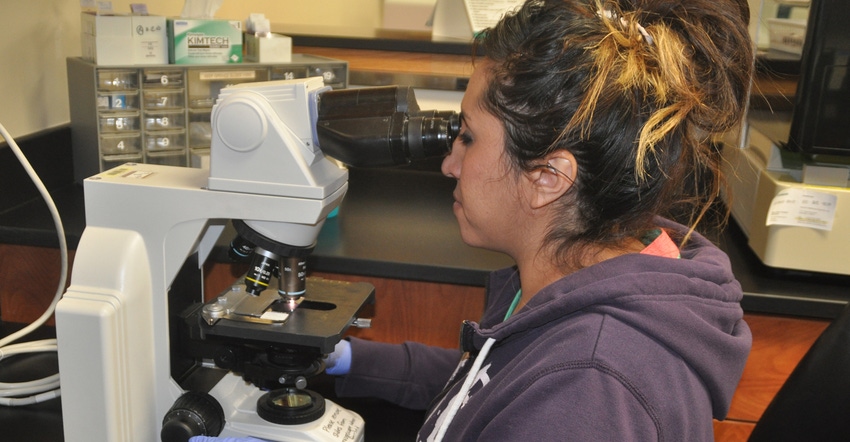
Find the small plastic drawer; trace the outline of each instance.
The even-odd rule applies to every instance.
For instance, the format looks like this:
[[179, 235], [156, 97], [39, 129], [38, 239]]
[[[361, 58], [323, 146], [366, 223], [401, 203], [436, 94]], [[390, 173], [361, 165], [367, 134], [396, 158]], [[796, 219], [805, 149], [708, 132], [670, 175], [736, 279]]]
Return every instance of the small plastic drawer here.
[[149, 154], [146, 163], [152, 164], [174, 166], [186, 167], [188, 164], [187, 156], [185, 151], [178, 152], [173, 152], [157, 154]]
[[123, 90], [138, 89], [139, 85], [138, 80], [138, 70], [98, 70], [97, 72], [98, 90]]
[[183, 70], [175, 70], [171, 69], [165, 70], [144, 69], [142, 76], [142, 84], [146, 87], [184, 87], [184, 74]]
[[134, 91], [116, 92], [98, 92], [96, 100], [98, 110], [114, 111], [127, 110], [139, 110], [139, 94], [137, 90]]
[[144, 128], [146, 131], [153, 130], [159, 130], [182, 129], [186, 128], [185, 115], [184, 111], [164, 111], [160, 112], [145, 112], [143, 119], [144, 123]]
[[104, 135], [100, 136], [99, 144], [101, 154], [108, 155], [131, 154], [141, 153], [141, 134], [137, 132], [129, 132], [131, 133], [120, 134]]
[[185, 150], [186, 146], [186, 138], [185, 131], [181, 130], [177, 131], [174, 130], [170, 131], [145, 132], [145, 147], [147, 152], [154, 152], [180, 150]]
[[129, 162], [133, 162], [138, 163], [142, 162], [142, 154], [137, 154], [135, 155], [105, 155], [101, 156], [101, 171], [105, 171], [111, 169]]
[[208, 122], [191, 122], [189, 125], [189, 139], [190, 147], [195, 148], [209, 148], [211, 144], [211, 137], [212, 133], [211, 124]]
[[211, 109], [202, 110], [190, 109], [188, 111], [189, 146], [192, 148], [209, 148], [211, 143], [211, 137], [212, 133], [211, 124]]
[[217, 99], [221, 90], [225, 87], [243, 83], [267, 81], [269, 77], [268, 67], [262, 66], [256, 66], [249, 64], [238, 66], [216, 67], [211, 66], [188, 68], [186, 72], [188, 107], [198, 109], [211, 108]]
[[99, 126], [101, 134], [112, 133], [117, 133], [137, 131], [140, 129], [140, 116], [138, 112], [125, 112], [123, 113], [103, 113], [99, 114]]
[[177, 89], [148, 89], [143, 91], [143, 105], [145, 109], [169, 109], [184, 108], [184, 92], [182, 88]]

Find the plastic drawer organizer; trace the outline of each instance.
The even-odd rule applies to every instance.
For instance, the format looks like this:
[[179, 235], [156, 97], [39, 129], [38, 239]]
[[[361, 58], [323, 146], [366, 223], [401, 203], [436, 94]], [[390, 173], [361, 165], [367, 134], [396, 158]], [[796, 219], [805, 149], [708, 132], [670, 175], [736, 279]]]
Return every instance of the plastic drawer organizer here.
[[79, 182], [90, 176], [126, 162], [140, 162], [190, 167], [194, 156], [201, 156], [209, 152], [211, 135], [210, 120], [211, 110], [220, 90], [225, 86], [238, 83], [322, 76], [326, 85], [336, 88], [346, 88], [348, 81], [348, 66], [346, 61], [302, 54], [293, 54], [292, 62], [272, 64], [251, 63], [212, 65], [107, 66], [95, 64], [79, 58], [67, 58], [67, 65], [75, 180]]

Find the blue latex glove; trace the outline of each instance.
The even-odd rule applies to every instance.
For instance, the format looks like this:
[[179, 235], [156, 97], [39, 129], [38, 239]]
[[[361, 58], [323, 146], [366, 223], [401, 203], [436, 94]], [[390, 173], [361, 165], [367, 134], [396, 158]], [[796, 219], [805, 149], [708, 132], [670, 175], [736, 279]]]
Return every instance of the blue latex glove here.
[[205, 436], [194, 436], [189, 439], [189, 442], [265, 442], [264, 440], [251, 437], [240, 437], [238, 438], [234, 437], [224, 438]]
[[333, 353], [329, 354], [325, 362], [326, 366], [325, 372], [331, 375], [338, 376], [347, 375], [350, 371], [352, 354], [350, 342], [346, 340], [342, 340], [336, 344], [336, 345]]

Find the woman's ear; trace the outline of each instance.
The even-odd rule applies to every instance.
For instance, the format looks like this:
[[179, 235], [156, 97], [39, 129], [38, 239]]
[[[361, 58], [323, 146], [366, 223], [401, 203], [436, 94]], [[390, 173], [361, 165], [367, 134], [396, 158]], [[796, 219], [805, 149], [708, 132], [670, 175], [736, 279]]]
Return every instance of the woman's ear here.
[[545, 158], [545, 162], [531, 172], [532, 191], [531, 202], [532, 208], [539, 209], [561, 198], [573, 185], [577, 175], [577, 169], [575, 159], [571, 152], [564, 150], [559, 150], [552, 153]]

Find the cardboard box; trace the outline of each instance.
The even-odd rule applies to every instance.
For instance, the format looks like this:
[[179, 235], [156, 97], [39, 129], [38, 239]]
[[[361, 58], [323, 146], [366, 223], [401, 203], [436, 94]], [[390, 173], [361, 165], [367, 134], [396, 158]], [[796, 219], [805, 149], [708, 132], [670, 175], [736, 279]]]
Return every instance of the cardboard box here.
[[272, 33], [266, 36], [257, 36], [253, 34], [247, 33], [244, 36], [245, 54], [244, 59], [248, 62], [271, 63], [287, 63], [292, 61], [292, 41], [291, 37]]
[[173, 64], [219, 64], [242, 63], [242, 22], [237, 20], [201, 19], [186, 19], [174, 18], [167, 21], [169, 48], [169, 61]]
[[81, 37], [82, 57], [101, 65], [145, 65], [168, 64], [168, 43], [166, 23], [166, 18], [161, 16], [107, 15], [98, 15], [84, 11], [81, 15]]

